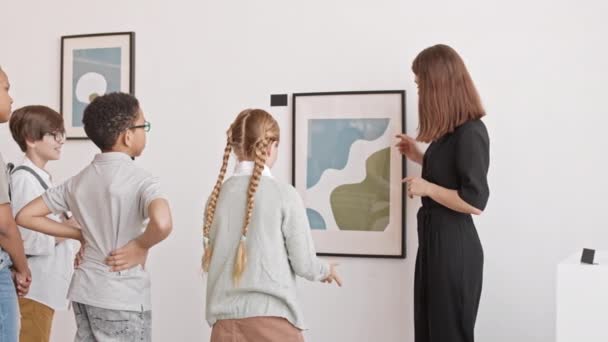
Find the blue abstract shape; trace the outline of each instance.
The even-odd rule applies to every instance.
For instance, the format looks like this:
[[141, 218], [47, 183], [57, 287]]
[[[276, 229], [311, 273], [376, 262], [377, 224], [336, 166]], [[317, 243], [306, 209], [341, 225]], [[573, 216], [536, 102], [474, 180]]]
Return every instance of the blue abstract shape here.
[[84, 109], [88, 104], [78, 100], [76, 94], [76, 86], [80, 78], [85, 74], [90, 72], [94, 72], [103, 76], [107, 83], [107, 93], [113, 92], [117, 92], [121, 90], [121, 47], [103, 48], [79, 49], [73, 51], [72, 105], [72, 127], [83, 127], [82, 121]]
[[327, 229], [326, 224], [321, 214], [314, 210], [309, 208], [306, 208], [306, 213], [308, 217], [310, 225], [310, 228], [313, 229], [323, 230]]
[[386, 118], [380, 119], [311, 119], [308, 123], [308, 130], [309, 134], [308, 138], [307, 175], [307, 187], [308, 189], [317, 184], [324, 172], [329, 169], [335, 169], [340, 170], [344, 168], [348, 161], [348, 157], [351, 147], [355, 141], [360, 140], [372, 141], [380, 137], [384, 134], [388, 127], [390, 119]]

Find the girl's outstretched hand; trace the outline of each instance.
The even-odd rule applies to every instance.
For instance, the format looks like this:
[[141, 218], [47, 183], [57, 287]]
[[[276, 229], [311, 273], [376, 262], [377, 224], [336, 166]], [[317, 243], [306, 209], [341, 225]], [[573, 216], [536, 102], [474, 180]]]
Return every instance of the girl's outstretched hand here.
[[341, 287], [342, 285], [342, 281], [336, 271], [336, 267], [339, 264], [335, 263], [331, 263], [330, 266], [330, 273], [326, 278], [322, 280], [322, 282], [331, 284], [334, 280], [338, 286]]

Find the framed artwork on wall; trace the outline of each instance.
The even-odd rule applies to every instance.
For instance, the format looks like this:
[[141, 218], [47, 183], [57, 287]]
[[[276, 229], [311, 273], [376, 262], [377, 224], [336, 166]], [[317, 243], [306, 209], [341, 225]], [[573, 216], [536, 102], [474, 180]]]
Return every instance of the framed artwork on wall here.
[[368, 257], [405, 258], [405, 188], [401, 181], [406, 176], [405, 161], [394, 146], [396, 142], [396, 135], [405, 131], [405, 90], [392, 90], [388, 91], [370, 91], [315, 93], [293, 93], [293, 184], [303, 199], [318, 255]]
[[134, 93], [135, 32], [119, 32], [117, 33], [108, 33], [62, 36], [61, 41], [61, 79], [60, 110], [64, 118], [67, 139], [87, 139], [83, 128], [82, 119], [85, 107], [97, 96], [112, 92]]

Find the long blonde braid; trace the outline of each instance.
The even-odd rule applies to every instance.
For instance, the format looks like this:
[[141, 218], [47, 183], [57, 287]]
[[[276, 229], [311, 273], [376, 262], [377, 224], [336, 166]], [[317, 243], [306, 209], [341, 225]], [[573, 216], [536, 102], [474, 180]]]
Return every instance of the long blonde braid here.
[[218, 180], [210, 197], [206, 212], [204, 229], [205, 247], [205, 254], [203, 258], [203, 270], [208, 271], [210, 260], [212, 256], [212, 247], [209, 238], [209, 232], [213, 219], [221, 186], [223, 181], [230, 152], [233, 150], [240, 160], [254, 160], [254, 170], [249, 182], [247, 193], [247, 203], [242, 233], [236, 253], [233, 275], [233, 284], [238, 285], [247, 263], [246, 239], [253, 212], [255, 194], [258, 188], [268, 155], [268, 147], [272, 144], [279, 141], [280, 131], [276, 120], [268, 113], [259, 109], [246, 109], [239, 114], [228, 131], [228, 140], [224, 155], [224, 159]]
[[232, 148], [232, 129], [230, 128], [227, 132], [227, 141], [223, 156], [223, 160], [219, 175], [213, 190], [210, 196], [205, 212], [205, 217], [203, 230], [204, 246], [204, 252], [202, 260], [202, 268], [207, 273], [213, 252], [213, 248], [209, 238], [211, 225], [212, 225], [214, 217], [221, 186], [223, 182], [226, 173], [228, 162]]
[[246, 249], [246, 238], [254, 207], [254, 202], [255, 194], [259, 185], [262, 173], [264, 169], [266, 160], [268, 156], [267, 149], [271, 141], [265, 137], [259, 140], [254, 146], [255, 159], [254, 160], [254, 169], [249, 184], [247, 194], [247, 203], [243, 228], [242, 232], [242, 236], [240, 240], [235, 261], [233, 276], [233, 280], [235, 284], [238, 284], [247, 262]]

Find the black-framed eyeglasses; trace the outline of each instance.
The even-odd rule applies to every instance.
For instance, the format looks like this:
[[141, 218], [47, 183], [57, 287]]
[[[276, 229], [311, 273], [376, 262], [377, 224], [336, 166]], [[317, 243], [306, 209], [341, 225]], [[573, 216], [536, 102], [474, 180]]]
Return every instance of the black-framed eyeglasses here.
[[140, 125], [137, 125], [129, 127], [129, 129], [132, 129], [143, 128], [145, 132], [149, 132], [151, 128], [151, 123], [148, 121], [144, 121], [144, 124]]
[[44, 134], [47, 135], [52, 136], [57, 143], [60, 143], [65, 142], [66, 138], [66, 136], [64, 132], [53, 132], [52, 133], [48, 133]]

